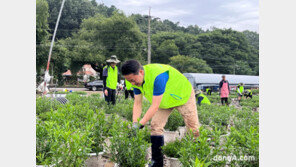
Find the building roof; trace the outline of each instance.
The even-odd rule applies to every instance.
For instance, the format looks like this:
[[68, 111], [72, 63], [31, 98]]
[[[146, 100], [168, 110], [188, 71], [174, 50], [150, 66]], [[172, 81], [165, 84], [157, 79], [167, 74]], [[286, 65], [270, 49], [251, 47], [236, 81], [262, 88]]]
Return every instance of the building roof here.
[[[84, 66], [83, 64], [82, 70], [81, 70], [77, 72], [77, 75], [83, 75], [85, 74], [91, 76], [95, 76], [97, 75], [96, 71], [92, 68], [90, 64], [85, 64]], [[72, 76], [71, 70], [67, 70], [66, 72], [61, 75], [65, 76]]]
[[[222, 80], [222, 76], [223, 74], [216, 74], [198, 73], [183, 73], [189, 80], [191, 83], [195, 82], [195, 84], [220, 84], [218, 83]], [[236, 75], [224, 74], [226, 76], [226, 80], [228, 80], [229, 84], [234, 85], [241, 83], [242, 83], [246, 85], [259, 85], [259, 76], [241, 75]]]
[[67, 70], [66, 72], [61, 75], [65, 76], [71, 76], [72, 75], [70, 70]]
[[96, 74], [90, 71], [80, 71], [76, 73], [78, 74], [76, 75], [85, 75], [83, 74], [89, 75], [93, 75], [94, 76]]

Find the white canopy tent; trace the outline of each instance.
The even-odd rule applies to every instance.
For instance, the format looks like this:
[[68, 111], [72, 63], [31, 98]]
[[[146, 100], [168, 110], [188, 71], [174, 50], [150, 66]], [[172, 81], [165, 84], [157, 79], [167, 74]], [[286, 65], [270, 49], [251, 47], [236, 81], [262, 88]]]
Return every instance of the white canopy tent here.
[[[220, 81], [222, 80], [222, 76], [223, 74], [217, 74], [199, 73], [183, 73], [184, 76], [188, 78], [188, 79], [191, 83], [195, 89], [202, 89], [205, 87], [213, 86], [215, 87], [219, 86]], [[226, 81], [227, 79], [230, 85], [231, 86], [235, 86], [239, 84], [239, 83], [243, 83], [245, 87], [259, 87], [259, 76], [241, 75], [236, 75], [224, 74], [226, 77]]]

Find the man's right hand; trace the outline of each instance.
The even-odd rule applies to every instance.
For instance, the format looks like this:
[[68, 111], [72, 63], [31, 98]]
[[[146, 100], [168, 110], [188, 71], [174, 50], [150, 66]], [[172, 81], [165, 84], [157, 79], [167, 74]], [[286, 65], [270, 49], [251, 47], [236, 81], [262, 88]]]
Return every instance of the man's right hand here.
[[106, 88], [104, 91], [105, 96], [108, 96], [108, 92]]

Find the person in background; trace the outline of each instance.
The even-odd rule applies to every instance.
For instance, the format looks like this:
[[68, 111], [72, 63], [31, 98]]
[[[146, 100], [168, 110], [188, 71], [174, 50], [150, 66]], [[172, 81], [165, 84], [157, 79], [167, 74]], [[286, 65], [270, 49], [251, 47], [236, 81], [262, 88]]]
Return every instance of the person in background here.
[[207, 95], [209, 95], [209, 91], [211, 89], [208, 87], [207, 86], [206, 91]]
[[[150, 166], [155, 167], [163, 167], [163, 158], [164, 158], [161, 147], [164, 145], [164, 135], [163, 137], [164, 128], [170, 115], [174, 109], [178, 110], [181, 114], [188, 130], [191, 129], [195, 137], [199, 137], [199, 122], [194, 89], [188, 79], [180, 72], [171, 66], [163, 64], [148, 64], [143, 66], [136, 60], [127, 60], [122, 66], [122, 75], [124, 75], [125, 79], [129, 81], [134, 89], [135, 96], [133, 108], [133, 129], [142, 129], [151, 119], [151, 140], [152, 160]], [[151, 104], [141, 120], [142, 106], [142, 102], [145, 97]]]
[[252, 91], [250, 89], [246, 89], [248, 90], [244, 91], [244, 95], [246, 98], [246, 100], [249, 96], [252, 100]]
[[103, 70], [104, 66], [104, 64], [99, 65], [99, 63], [95, 63], [95, 64], [92, 63], [90, 64], [93, 69], [98, 73], [98, 76], [96, 76], [100, 78], [98, 79], [102, 79]]
[[200, 106], [202, 104], [211, 104], [210, 100], [203, 94], [201, 90], [197, 90], [195, 93], [195, 96], [197, 100], [197, 104]]
[[125, 99], [127, 99], [129, 95], [130, 93], [130, 95], [134, 100], [134, 92], [132, 86], [132, 84], [128, 81], [125, 79], [124, 85], [125, 89]]
[[[102, 72], [100, 76], [101, 79], [103, 79], [103, 73], [105, 69], [107, 69], [108, 66], [110, 66], [110, 63], [106, 63], [106, 65], [102, 64], [102, 66], [103, 68], [102, 68]], [[103, 96], [106, 102], [108, 102], [108, 96], [105, 95], [105, 93], [104, 93], [104, 89], [103, 89]], [[105, 72], [106, 73], [106, 72]], [[106, 75], [106, 74], [105, 75]], [[103, 83], [104, 84], [104, 83]]]
[[117, 84], [120, 84], [120, 78], [119, 71], [116, 65], [117, 64], [120, 62], [117, 58], [116, 55], [112, 55], [111, 58], [106, 61], [108, 63], [110, 63], [111, 64], [106, 66], [108, 67], [104, 67], [103, 74], [103, 84], [104, 86], [103, 91], [108, 103], [109, 105], [111, 101], [113, 105], [115, 105], [116, 99], [116, 92]]
[[224, 105], [224, 101], [226, 105], [229, 105], [228, 100], [228, 99], [230, 92], [229, 83], [227, 79], [226, 81], [226, 76], [224, 75], [222, 75], [222, 79], [219, 84], [219, 88], [221, 101], [222, 105]]
[[213, 87], [211, 86], [209, 92], [211, 97], [213, 91]]
[[83, 81], [85, 88], [87, 84], [87, 83], [89, 80], [87, 75], [85, 73], [83, 76]]
[[239, 100], [239, 104], [243, 95], [244, 90], [243, 83], [239, 83], [241, 84], [238, 84], [237, 88], [238, 102]]
[[[110, 64], [111, 63], [105, 63], [107, 64], [102, 63], [100, 66], [99, 63], [95, 63], [95, 64], [92, 63], [90, 64], [93, 69], [98, 73], [98, 74], [97, 78], [98, 76], [100, 80], [103, 80], [103, 73], [104, 69], [108, 67]], [[103, 91], [103, 98], [104, 96], [106, 103], [108, 100], [107, 95], [106, 97]]]
[[209, 87], [208, 94], [209, 95], [211, 96], [213, 88], [211, 87]]

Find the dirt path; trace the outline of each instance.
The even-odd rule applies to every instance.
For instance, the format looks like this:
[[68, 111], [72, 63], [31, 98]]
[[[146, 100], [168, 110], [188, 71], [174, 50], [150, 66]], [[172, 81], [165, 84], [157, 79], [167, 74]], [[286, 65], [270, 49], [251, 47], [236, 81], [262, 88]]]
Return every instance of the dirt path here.
[[87, 97], [88, 96], [92, 94], [100, 94], [102, 97], [103, 93], [102, 91], [83, 91], [87, 93]]

